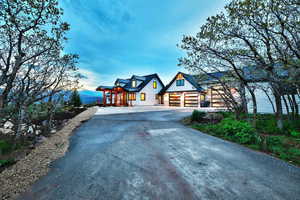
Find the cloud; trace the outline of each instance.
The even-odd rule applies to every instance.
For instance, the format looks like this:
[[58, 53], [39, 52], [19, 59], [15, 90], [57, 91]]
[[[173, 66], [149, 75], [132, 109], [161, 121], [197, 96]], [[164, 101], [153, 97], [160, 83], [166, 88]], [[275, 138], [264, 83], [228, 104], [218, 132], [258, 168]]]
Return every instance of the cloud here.
[[224, 5], [223, 0], [191, 0], [187, 1], [177, 0], [153, 0], [149, 1], [133, 0], [60, 0], [62, 6], [65, 12], [64, 20], [71, 24], [71, 30], [68, 35], [69, 41], [65, 49], [66, 53], [77, 53], [80, 57], [78, 65], [82, 74], [87, 77], [81, 81], [85, 88], [94, 89], [100, 85], [112, 85], [116, 78], [125, 78], [129, 77], [133, 74], [142, 75], [153, 73], [158, 73], [165, 82], [169, 81], [175, 75], [177, 71], [184, 71], [183, 67], [177, 67], [178, 59], [184, 53], [175, 46], [180, 42], [183, 34], [192, 35], [196, 33], [206, 18], [221, 10]]

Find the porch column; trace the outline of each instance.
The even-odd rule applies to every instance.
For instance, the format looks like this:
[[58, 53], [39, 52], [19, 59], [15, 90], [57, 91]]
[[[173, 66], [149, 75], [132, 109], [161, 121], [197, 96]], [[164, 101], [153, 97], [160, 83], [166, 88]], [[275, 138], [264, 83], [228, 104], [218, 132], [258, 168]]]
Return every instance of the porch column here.
[[127, 93], [123, 92], [123, 104], [125, 107], [126, 103], [126, 94]]
[[113, 95], [112, 90], [110, 90], [110, 106], [114, 105], [112, 103], [112, 93]]
[[117, 106], [117, 98], [118, 94], [119, 93], [115, 92], [115, 106]]
[[105, 90], [103, 90], [103, 104], [105, 107], [106, 103], [106, 97]]

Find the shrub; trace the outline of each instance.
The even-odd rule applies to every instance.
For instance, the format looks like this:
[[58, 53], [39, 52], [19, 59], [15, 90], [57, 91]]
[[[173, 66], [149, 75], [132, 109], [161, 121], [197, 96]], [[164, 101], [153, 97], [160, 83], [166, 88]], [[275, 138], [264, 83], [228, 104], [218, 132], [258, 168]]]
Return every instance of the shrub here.
[[0, 140], [0, 155], [1, 153], [5, 154], [11, 152], [13, 147], [12, 144], [11, 144], [4, 140]]
[[296, 156], [300, 156], [300, 149], [291, 147], [292, 148], [289, 148], [288, 152], [292, 155]]
[[256, 143], [257, 137], [255, 130], [248, 122], [235, 120], [230, 118], [229, 119], [227, 118], [222, 121], [219, 126], [220, 126], [220, 129], [218, 130], [222, 130], [226, 138], [237, 142], [241, 144], [247, 144]]
[[282, 145], [283, 143], [284, 136], [268, 136], [266, 139], [267, 145], [270, 146], [275, 146]]
[[194, 121], [200, 122], [206, 114], [205, 112], [201, 112], [197, 110], [194, 110], [191, 117], [191, 120]]
[[291, 136], [296, 137], [300, 137], [300, 132], [296, 131], [291, 131], [290, 135], [291, 133]]
[[277, 128], [276, 120], [274, 119], [264, 119], [260, 118], [257, 122], [257, 124], [256, 125], [258, 130], [263, 133], [272, 134], [282, 134], [282, 131], [281, 130]]
[[0, 166], [6, 166], [11, 165], [15, 163], [15, 160], [13, 159], [10, 159], [6, 160], [0, 160]]

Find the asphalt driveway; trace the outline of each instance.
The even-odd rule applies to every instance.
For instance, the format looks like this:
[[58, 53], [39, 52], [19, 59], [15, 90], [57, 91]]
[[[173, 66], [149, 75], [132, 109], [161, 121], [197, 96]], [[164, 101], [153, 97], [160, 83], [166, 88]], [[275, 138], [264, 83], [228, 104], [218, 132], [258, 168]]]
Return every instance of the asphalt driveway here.
[[168, 199], [173, 200], [180, 199], [218, 199], [222, 200], [245, 199], [265, 200], [288, 199], [295, 200], [300, 198], [300, 169], [284, 162], [261, 153], [250, 150], [243, 147], [199, 132], [183, 126], [177, 120], [191, 113], [183, 110], [145, 109], [117, 110], [117, 108], [105, 108], [97, 113], [94, 117], [79, 128], [71, 139], [71, 147], [65, 156], [53, 163], [49, 174], [36, 183], [27, 193], [22, 195], [19, 199], [61, 200], [65, 199], [72, 200], [106, 199], [110, 200], [119, 199]]

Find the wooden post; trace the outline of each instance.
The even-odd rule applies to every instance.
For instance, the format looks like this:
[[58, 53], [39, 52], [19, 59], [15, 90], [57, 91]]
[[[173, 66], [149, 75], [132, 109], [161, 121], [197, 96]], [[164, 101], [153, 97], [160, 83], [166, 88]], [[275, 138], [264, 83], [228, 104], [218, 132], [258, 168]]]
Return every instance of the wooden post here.
[[115, 106], [117, 106], [117, 94], [118, 94], [115, 90]]
[[123, 90], [123, 104], [125, 107], [126, 103], [126, 94]]
[[105, 89], [103, 92], [103, 104], [105, 107], [106, 103], [106, 98]]
[[112, 103], [112, 93], [113, 95], [112, 90], [110, 90], [110, 106], [114, 105]]

